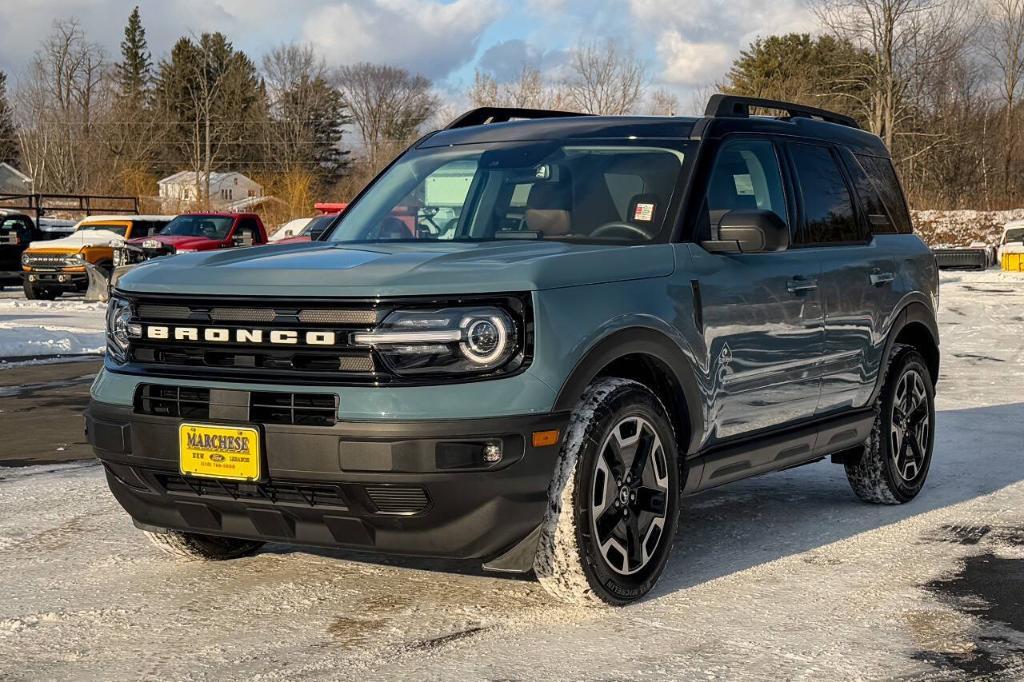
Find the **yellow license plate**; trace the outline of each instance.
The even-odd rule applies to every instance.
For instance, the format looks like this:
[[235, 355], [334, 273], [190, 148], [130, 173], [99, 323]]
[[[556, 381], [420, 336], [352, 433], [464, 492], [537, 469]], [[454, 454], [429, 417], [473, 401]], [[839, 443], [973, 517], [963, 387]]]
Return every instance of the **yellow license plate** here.
[[179, 466], [181, 474], [224, 479], [254, 481], [260, 478], [260, 463], [259, 432], [256, 428], [192, 424], [184, 423], [179, 428]]

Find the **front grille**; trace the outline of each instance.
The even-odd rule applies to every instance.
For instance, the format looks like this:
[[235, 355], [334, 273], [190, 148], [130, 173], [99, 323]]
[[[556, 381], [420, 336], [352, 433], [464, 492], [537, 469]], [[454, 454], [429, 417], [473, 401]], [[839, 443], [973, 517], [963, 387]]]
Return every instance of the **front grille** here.
[[348, 510], [348, 504], [339, 484], [313, 484], [281, 482], [255, 483], [241, 483], [211, 479], [188, 478], [175, 474], [156, 474], [157, 481], [168, 493], [200, 497], [296, 504], [311, 507], [329, 507], [341, 510]]
[[250, 400], [250, 419], [255, 422], [313, 426], [333, 426], [337, 420], [338, 399], [336, 395], [322, 394], [308, 394], [265, 392], [252, 392]]
[[25, 253], [22, 260], [24, 265], [31, 267], [52, 268], [62, 268], [81, 264], [72, 255], [50, 254], [41, 254]]
[[411, 515], [424, 511], [429, 506], [429, 499], [422, 488], [406, 486], [366, 486], [365, 491], [380, 514]]
[[[155, 338], [145, 332], [143, 337], [131, 343], [131, 360], [135, 368], [154, 375], [181, 377], [195, 376], [250, 381], [291, 381], [328, 384], [372, 384], [387, 382], [391, 376], [380, 369], [370, 348], [349, 345], [353, 332], [372, 330], [390, 309], [380, 309], [376, 302], [281, 301], [272, 299], [216, 299], [154, 296], [143, 296], [136, 300], [136, 321], [147, 331], [152, 324], [174, 330], [186, 327], [197, 334], [176, 338]], [[270, 342], [271, 332], [291, 335], [291, 343]], [[207, 330], [221, 335], [225, 338], [207, 339]]]
[[143, 414], [191, 419], [208, 419], [210, 412], [210, 391], [207, 389], [175, 386], [142, 384], [138, 389], [135, 400], [135, 412]]

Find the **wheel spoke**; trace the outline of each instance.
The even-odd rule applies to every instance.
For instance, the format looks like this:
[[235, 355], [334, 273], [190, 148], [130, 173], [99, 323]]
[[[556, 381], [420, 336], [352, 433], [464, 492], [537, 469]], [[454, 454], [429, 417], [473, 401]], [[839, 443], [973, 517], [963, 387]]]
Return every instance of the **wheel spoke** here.
[[604, 545], [612, 536], [615, 529], [619, 524], [621, 519], [621, 511], [609, 505], [595, 520], [595, 528], [597, 533], [599, 544]]
[[626, 518], [624, 523], [626, 530], [628, 568], [638, 568], [642, 565], [643, 557], [642, 537], [639, 530], [639, 521], [635, 513]]
[[633, 479], [639, 480], [647, 466], [654, 448], [656, 440], [655, 435], [646, 426], [641, 428], [635, 452], [635, 456], [630, 467], [630, 473]]
[[665, 491], [645, 487], [641, 487], [636, 490], [636, 507], [638, 511], [648, 512], [657, 516], [663, 516], [666, 512], [667, 495]]

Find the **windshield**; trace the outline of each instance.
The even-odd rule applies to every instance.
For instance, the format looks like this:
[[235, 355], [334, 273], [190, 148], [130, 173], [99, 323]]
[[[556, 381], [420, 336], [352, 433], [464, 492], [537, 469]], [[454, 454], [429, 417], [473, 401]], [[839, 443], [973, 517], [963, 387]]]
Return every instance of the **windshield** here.
[[123, 225], [119, 225], [96, 223], [88, 223], [90, 224], [81, 225], [78, 229], [79, 232], [97, 231], [105, 231], [115, 233], [123, 237], [124, 237], [127, 231], [127, 227]]
[[347, 242], [536, 239], [589, 242], [630, 243], [652, 241], [661, 235], [670, 203], [677, 188], [689, 143], [594, 142], [562, 140], [430, 148], [410, 151], [376, 181], [358, 201], [347, 209], [328, 241]]
[[203, 237], [216, 240], [225, 240], [234, 222], [234, 217], [222, 216], [183, 215], [177, 217], [170, 222], [158, 233], [162, 236], [188, 236]]
[[1004, 243], [1019, 242], [1024, 242], [1024, 227], [1009, 229], [1005, 232]]
[[337, 218], [338, 214], [334, 213], [315, 217], [304, 227], [300, 235], [307, 236], [312, 240], [316, 241], [333, 222]]

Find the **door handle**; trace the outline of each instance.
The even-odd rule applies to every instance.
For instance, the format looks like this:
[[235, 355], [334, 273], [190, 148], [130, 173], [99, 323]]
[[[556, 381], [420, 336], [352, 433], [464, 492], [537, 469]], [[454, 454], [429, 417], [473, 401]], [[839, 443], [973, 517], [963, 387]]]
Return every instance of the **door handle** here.
[[817, 281], [814, 279], [803, 278], [798, 276], [791, 279], [787, 282], [787, 290], [792, 294], [797, 295], [816, 290], [818, 287]]
[[876, 270], [870, 274], [870, 281], [872, 285], [878, 287], [892, 283], [894, 281], [895, 277], [894, 273], [890, 272], [883, 272]]

